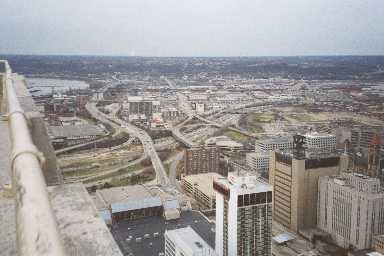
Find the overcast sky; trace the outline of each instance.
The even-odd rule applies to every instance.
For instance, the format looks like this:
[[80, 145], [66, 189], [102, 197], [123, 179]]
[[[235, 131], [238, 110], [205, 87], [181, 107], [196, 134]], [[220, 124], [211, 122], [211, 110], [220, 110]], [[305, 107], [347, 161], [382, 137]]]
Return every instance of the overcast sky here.
[[294, 55], [384, 54], [384, 0], [0, 0], [0, 54], [71, 54], [116, 55], [172, 56], [251, 56]]

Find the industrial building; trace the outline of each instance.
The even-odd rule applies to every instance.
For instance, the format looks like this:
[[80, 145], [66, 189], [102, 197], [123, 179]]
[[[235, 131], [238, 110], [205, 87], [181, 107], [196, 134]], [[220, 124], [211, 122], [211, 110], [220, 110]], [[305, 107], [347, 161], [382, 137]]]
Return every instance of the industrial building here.
[[317, 227], [331, 235], [336, 244], [344, 248], [368, 249], [374, 246], [373, 240], [375, 235], [380, 235], [384, 234], [384, 192], [381, 186], [379, 179], [370, 177], [355, 173], [344, 173], [337, 176], [328, 176], [320, 177], [318, 186], [319, 190], [318, 197], [318, 220]]
[[224, 256], [235, 256], [252, 255], [257, 256], [261, 255], [266, 256], [271, 254], [272, 220], [272, 189], [270, 185], [256, 176], [241, 172], [228, 173], [228, 178], [222, 178], [214, 181], [213, 186], [216, 193], [216, 254]]
[[179, 201], [175, 198], [162, 191], [159, 187], [153, 186], [133, 185], [135, 186], [116, 187], [100, 190], [96, 190], [96, 197], [95, 202], [99, 211], [99, 213], [103, 218], [107, 224], [114, 224], [122, 220], [134, 220], [154, 216], [162, 216], [166, 219], [177, 219], [180, 215], [180, 208]]
[[166, 230], [164, 234], [165, 240], [165, 256], [216, 256], [213, 248], [206, 242], [189, 226], [187, 227], [181, 228], [173, 230]]
[[186, 193], [195, 199], [202, 208], [207, 209], [214, 209], [216, 205], [215, 200], [216, 202], [215, 193], [213, 187], [213, 181], [224, 177], [219, 174], [210, 172], [211, 173], [205, 173], [192, 175], [184, 176], [181, 181], [183, 189]]
[[216, 146], [195, 146], [186, 150], [184, 157], [184, 174], [187, 175], [202, 173], [213, 172], [219, 173], [219, 152]]
[[291, 152], [273, 152], [271, 158], [269, 174], [269, 181], [273, 188], [274, 194], [273, 207], [274, 211], [273, 216], [274, 220], [292, 230], [298, 232], [301, 230], [315, 228], [317, 221], [318, 178], [324, 176], [337, 175], [347, 170], [348, 166], [348, 155], [337, 155], [333, 153], [320, 153], [300, 152], [293, 151]]

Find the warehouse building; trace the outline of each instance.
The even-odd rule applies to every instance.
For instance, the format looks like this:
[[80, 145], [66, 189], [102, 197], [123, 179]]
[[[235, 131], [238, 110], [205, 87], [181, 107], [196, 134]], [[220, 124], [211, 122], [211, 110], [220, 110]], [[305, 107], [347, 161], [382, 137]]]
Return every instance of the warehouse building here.
[[162, 216], [166, 219], [177, 219], [180, 215], [180, 208], [179, 201], [156, 186], [152, 186], [134, 185], [135, 186], [115, 187], [101, 190], [97, 190], [95, 199], [99, 214], [103, 217], [107, 224], [113, 224], [118, 222], [121, 220], [133, 220], [155, 216]]

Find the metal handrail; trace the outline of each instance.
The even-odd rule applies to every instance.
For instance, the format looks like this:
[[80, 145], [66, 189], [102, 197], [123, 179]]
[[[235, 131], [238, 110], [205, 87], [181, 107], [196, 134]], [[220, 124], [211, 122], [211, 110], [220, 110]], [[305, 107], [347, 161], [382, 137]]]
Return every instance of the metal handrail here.
[[48, 194], [46, 185], [41, 166], [44, 162], [44, 157], [38, 150], [34, 144], [28, 126], [28, 120], [19, 102], [13, 85], [12, 74], [9, 64], [5, 60], [5, 83], [4, 88], [6, 92], [8, 111], [8, 122], [12, 146], [12, 158], [11, 162], [12, 170], [12, 186], [15, 194], [16, 208], [16, 229], [17, 247], [18, 255], [28, 256], [35, 255], [37, 256], [50, 255], [60, 256], [65, 254], [63, 245]]

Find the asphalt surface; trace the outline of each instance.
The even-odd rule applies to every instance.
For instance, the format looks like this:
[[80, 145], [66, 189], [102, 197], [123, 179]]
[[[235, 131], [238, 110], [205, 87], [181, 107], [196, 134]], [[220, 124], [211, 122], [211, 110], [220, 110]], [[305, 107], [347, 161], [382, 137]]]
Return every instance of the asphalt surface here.
[[[168, 221], [164, 220], [163, 216], [150, 217], [139, 220], [124, 220], [114, 225], [111, 229], [113, 235], [124, 255], [146, 255], [157, 256], [164, 251], [164, 234], [165, 230], [171, 230], [191, 226], [213, 249], [215, 245], [215, 233], [214, 231], [215, 225], [207, 220], [200, 212], [192, 211], [181, 212], [180, 219]], [[141, 240], [136, 241], [137, 238], [141, 238]]]

